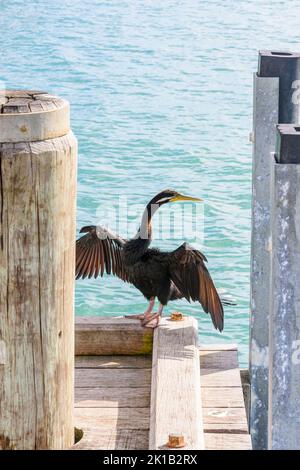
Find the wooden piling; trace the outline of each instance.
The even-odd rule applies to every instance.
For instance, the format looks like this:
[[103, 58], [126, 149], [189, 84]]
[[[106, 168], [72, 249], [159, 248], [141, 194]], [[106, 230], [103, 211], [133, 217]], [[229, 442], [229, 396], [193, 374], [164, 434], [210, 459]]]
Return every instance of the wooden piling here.
[[66, 101], [50, 95], [33, 91], [6, 91], [0, 114], [0, 338], [1, 350], [0, 373], [0, 449], [59, 449], [71, 447], [74, 440], [73, 412], [74, 327], [73, 323], [76, 176], [77, 142], [69, 127], [69, 106]]

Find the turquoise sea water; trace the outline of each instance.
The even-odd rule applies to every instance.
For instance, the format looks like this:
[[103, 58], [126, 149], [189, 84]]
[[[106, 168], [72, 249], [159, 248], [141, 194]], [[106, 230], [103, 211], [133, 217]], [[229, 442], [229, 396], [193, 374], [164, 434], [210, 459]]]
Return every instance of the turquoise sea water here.
[[[7, 88], [25, 88], [42, 89], [66, 97], [72, 105], [72, 127], [79, 141], [78, 203], [77, 222], [79, 229], [83, 224], [113, 222], [111, 209], [115, 207], [118, 196], [127, 197], [128, 206], [135, 205], [129, 219], [133, 221], [151, 195], [167, 187], [204, 198], [204, 240], [202, 244], [200, 232], [198, 243], [208, 257], [210, 270], [217, 286], [226, 290], [237, 300], [239, 306], [226, 309], [226, 322], [224, 334], [217, 333], [199, 306], [181, 302], [170, 304], [166, 311], [179, 309], [200, 319], [200, 337], [202, 342], [238, 342], [241, 364], [246, 365], [248, 357], [250, 224], [251, 178], [251, 147], [248, 137], [251, 126], [252, 102], [252, 73], [257, 68], [257, 49], [300, 49], [299, 0], [266, 2], [261, 0], [186, 1], [164, 0], [155, 1], [43, 0], [0, 0], [1, 52], [0, 79]], [[77, 315], [112, 315], [142, 312], [145, 305], [143, 297], [131, 286], [111, 277], [77, 282], [76, 309]], [[178, 238], [155, 243], [174, 249], [182, 240]], [[123, 210], [120, 217], [123, 227], [127, 216]], [[134, 232], [135, 221], [129, 234]]]

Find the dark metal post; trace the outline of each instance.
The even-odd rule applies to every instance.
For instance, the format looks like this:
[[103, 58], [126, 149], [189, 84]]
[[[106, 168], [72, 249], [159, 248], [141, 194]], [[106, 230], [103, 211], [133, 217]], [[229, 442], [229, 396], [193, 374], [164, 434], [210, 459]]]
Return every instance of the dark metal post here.
[[268, 445], [269, 449], [300, 449], [300, 163], [300, 129], [297, 125], [278, 125], [278, 134], [275, 158], [272, 159], [271, 190], [271, 215], [272, 255], [270, 289], [270, 304], [271, 308], [270, 323], [269, 364], [269, 410]]
[[[253, 149], [253, 186], [252, 209], [252, 245], [251, 268], [251, 314], [250, 337], [250, 371], [251, 389], [250, 428], [254, 449], [266, 449], [268, 445], [268, 431], [267, 426], [268, 414], [269, 336], [269, 319], [271, 315], [270, 298], [271, 242], [270, 211], [270, 194], [271, 154], [275, 152], [276, 144], [276, 123], [300, 123], [300, 53], [277, 51], [259, 51], [258, 71], [254, 78]], [[282, 157], [286, 159], [286, 153], [281, 153]]]

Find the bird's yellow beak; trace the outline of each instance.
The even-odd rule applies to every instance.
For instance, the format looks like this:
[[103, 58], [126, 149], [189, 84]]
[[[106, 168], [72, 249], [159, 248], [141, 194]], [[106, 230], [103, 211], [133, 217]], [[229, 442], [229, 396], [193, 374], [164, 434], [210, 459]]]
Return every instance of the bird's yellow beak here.
[[185, 201], [202, 202], [203, 202], [203, 199], [191, 197], [190, 196], [186, 196], [179, 194], [171, 198], [169, 202]]

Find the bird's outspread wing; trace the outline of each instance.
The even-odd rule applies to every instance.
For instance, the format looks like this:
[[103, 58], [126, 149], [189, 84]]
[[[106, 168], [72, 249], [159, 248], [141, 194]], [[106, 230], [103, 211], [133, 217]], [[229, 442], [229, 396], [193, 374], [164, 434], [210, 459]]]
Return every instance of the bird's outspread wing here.
[[79, 233], [87, 233], [76, 241], [76, 279], [82, 278], [103, 276], [104, 270], [108, 274], [116, 275], [123, 280], [127, 282], [127, 277], [122, 258], [121, 253], [125, 240], [103, 227], [97, 226], [86, 226], [81, 229]]
[[224, 316], [223, 307], [220, 298], [209, 273], [205, 265], [206, 258], [203, 254], [186, 243], [185, 243], [177, 249], [170, 253], [169, 262], [170, 277], [177, 288], [188, 301], [199, 301], [206, 313], [210, 313], [214, 327], [222, 332], [224, 324]]

